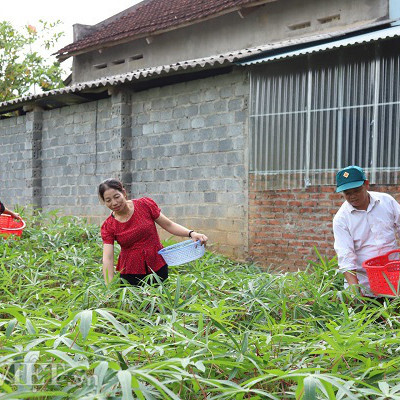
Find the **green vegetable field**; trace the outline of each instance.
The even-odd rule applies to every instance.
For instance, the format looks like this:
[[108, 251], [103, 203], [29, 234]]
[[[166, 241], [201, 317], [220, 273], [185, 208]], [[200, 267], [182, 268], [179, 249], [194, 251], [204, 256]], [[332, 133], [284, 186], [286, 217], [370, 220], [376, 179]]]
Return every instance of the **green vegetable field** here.
[[365, 303], [342, 290], [342, 277], [336, 273], [336, 263], [319, 256], [319, 263], [311, 263], [305, 271], [282, 274], [269, 273], [251, 265], [239, 264], [211, 253], [191, 264], [171, 268], [169, 281], [160, 286], [120, 287], [116, 279], [108, 288], [104, 285], [101, 270], [102, 247], [98, 227], [72, 217], [60, 217], [54, 213], [26, 218], [29, 222], [21, 240], [0, 240], [1, 297], [0, 303], [0, 399], [184, 399], [235, 399], [400, 399], [400, 300], [395, 300], [383, 306], [372, 300]]

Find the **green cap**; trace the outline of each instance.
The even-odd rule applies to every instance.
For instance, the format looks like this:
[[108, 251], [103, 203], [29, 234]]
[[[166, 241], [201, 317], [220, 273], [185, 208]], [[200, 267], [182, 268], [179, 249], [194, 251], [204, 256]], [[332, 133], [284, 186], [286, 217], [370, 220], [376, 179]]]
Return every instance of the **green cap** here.
[[336, 192], [341, 192], [350, 189], [358, 187], [364, 184], [366, 177], [363, 169], [357, 166], [349, 166], [337, 172], [336, 179], [337, 187]]

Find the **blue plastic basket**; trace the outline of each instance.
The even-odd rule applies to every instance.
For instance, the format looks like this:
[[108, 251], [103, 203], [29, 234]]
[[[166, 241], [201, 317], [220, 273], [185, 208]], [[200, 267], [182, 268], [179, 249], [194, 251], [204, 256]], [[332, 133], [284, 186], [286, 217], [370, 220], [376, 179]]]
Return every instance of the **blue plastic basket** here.
[[164, 259], [166, 263], [170, 266], [175, 266], [184, 264], [197, 259], [203, 256], [205, 252], [205, 245], [200, 245], [200, 241], [187, 240], [182, 242], [169, 246], [158, 251], [158, 252]]

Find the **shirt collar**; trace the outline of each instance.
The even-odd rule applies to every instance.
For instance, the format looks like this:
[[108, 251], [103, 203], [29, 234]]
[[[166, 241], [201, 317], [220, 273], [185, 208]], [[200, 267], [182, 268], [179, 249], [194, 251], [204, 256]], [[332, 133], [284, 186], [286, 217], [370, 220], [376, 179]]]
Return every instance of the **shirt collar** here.
[[[370, 198], [370, 202], [366, 211], [369, 212], [374, 207], [378, 204], [380, 203], [380, 199], [375, 195], [371, 192], [368, 191], [367, 193], [369, 194]], [[350, 203], [346, 201], [347, 207], [350, 213], [351, 213], [355, 211], [362, 211], [353, 207]]]

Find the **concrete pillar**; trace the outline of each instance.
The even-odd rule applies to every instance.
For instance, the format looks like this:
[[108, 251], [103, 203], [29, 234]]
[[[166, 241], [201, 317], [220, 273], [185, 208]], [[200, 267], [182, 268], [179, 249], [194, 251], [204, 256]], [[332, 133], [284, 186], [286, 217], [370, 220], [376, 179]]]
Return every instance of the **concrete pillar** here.
[[131, 115], [132, 111], [132, 95], [129, 91], [116, 88], [116, 89], [113, 88], [111, 93], [112, 97], [112, 111], [111, 115], [112, 121], [112, 136], [113, 148], [111, 156], [111, 170], [124, 184], [128, 194], [131, 194], [132, 180], [131, 162], [132, 158], [132, 119]]
[[28, 201], [36, 208], [41, 208], [42, 204], [42, 131], [43, 111], [39, 108], [34, 107], [26, 115], [26, 132], [29, 152], [31, 161], [30, 166], [27, 170], [26, 180], [27, 178], [26, 186], [28, 190]]

